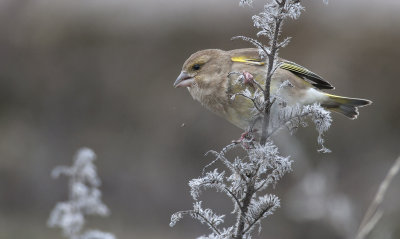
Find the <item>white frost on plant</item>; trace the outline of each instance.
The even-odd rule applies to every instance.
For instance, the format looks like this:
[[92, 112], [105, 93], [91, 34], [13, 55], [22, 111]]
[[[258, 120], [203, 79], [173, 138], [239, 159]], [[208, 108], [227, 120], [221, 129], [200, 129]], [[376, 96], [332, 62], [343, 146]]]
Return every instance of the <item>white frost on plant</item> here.
[[[259, 29], [257, 33], [257, 37], [263, 36], [267, 37], [270, 41], [274, 38], [276, 22], [276, 19], [284, 19], [289, 18], [294, 19], [298, 19], [300, 15], [304, 8], [299, 1], [293, 0], [287, 0], [283, 8], [281, 8], [274, 0], [264, 6], [264, 10], [259, 14], [252, 17], [253, 22], [255, 27]], [[279, 45], [279, 47], [283, 47], [288, 44], [289, 38], [284, 39]], [[277, 33], [280, 35], [280, 32]], [[266, 47], [267, 49], [270, 47]]]
[[277, 183], [284, 175], [292, 170], [291, 166], [293, 161], [288, 157], [284, 157], [280, 155], [278, 149], [270, 139], [265, 145], [261, 145], [258, 143], [255, 144], [253, 149], [249, 150], [249, 157], [254, 163], [258, 169], [257, 176], [261, 178], [266, 178], [263, 180], [261, 180], [254, 185], [261, 190], [272, 184], [274, 187]]
[[250, 205], [246, 216], [249, 222], [253, 222], [254, 220], [258, 220], [262, 218], [266, 218], [267, 216], [272, 215], [275, 210], [280, 207], [280, 201], [278, 197], [274, 195], [268, 194], [263, 196], [262, 196], [257, 199], [252, 200], [252, 202]]
[[189, 185], [191, 189], [191, 195], [195, 201], [196, 200], [197, 200], [201, 192], [201, 188], [206, 188], [204, 189], [210, 188], [214, 188], [218, 190], [216, 191], [223, 191], [225, 187], [224, 178], [225, 172], [218, 173], [218, 169], [215, 169], [215, 170], [211, 172], [207, 172], [205, 176], [195, 179], [190, 180]]
[[69, 200], [64, 202], [57, 203], [51, 213], [47, 223], [49, 227], [58, 227], [62, 229], [63, 235], [71, 239], [114, 239], [115, 237], [111, 234], [95, 230], [87, 231], [82, 234], [80, 233], [85, 223], [85, 215], [91, 215], [108, 216], [110, 212], [108, 208], [101, 200], [101, 191], [97, 188], [100, 186], [101, 182], [97, 175], [96, 166], [93, 164], [96, 157], [95, 153], [89, 148], [81, 148], [78, 152], [71, 167], [63, 166], [56, 167], [52, 172], [52, 176], [56, 178], [62, 175], [69, 177]]
[[253, 3], [253, 0], [240, 0], [239, 5], [240, 6], [250, 6], [251, 7]]
[[113, 234], [96, 230], [91, 230], [87, 231], [78, 238], [80, 239], [114, 239], [116, 238]]
[[[251, 197], [247, 206], [247, 211], [241, 217], [245, 218], [245, 238], [250, 238], [253, 230], [256, 226], [260, 226], [260, 221], [265, 218], [271, 215], [280, 205], [279, 199], [274, 195], [263, 192], [270, 184], [275, 185], [282, 178], [284, 174], [290, 171], [292, 162], [288, 157], [284, 157], [279, 154], [278, 148], [274, 145], [272, 141], [268, 141], [265, 146], [253, 141], [251, 147], [247, 148], [240, 144], [232, 144], [225, 147], [221, 152], [209, 151], [230, 170], [227, 172], [220, 172], [216, 169], [207, 173], [203, 176], [199, 178], [191, 180], [189, 184], [192, 196], [195, 201], [192, 210], [182, 211], [176, 213], [171, 216], [170, 226], [173, 226], [187, 214], [198, 220], [203, 224], [207, 224], [212, 231], [211, 235], [199, 237], [204, 239], [209, 238], [232, 238], [235, 233], [234, 227], [222, 228], [218, 228], [223, 222], [225, 215], [217, 215], [210, 209], [203, 209], [201, 203], [198, 199], [202, 189], [215, 188], [220, 192], [224, 193], [232, 200], [234, 207], [232, 213], [243, 213], [245, 198]], [[236, 157], [231, 161], [224, 155], [229, 151], [239, 147], [246, 152], [244, 157]], [[249, 189], [251, 194], [249, 196]]]
[[323, 135], [330, 127], [332, 122], [332, 119], [329, 111], [320, 106], [319, 104], [315, 103], [316, 104], [305, 106], [304, 107], [303, 112], [309, 114], [318, 132], [318, 142], [321, 146], [320, 152], [327, 153], [331, 152], [329, 149], [324, 146], [324, 142]]
[[176, 223], [180, 221], [183, 217], [184, 216], [182, 212], [177, 212], [173, 214], [172, 213], [169, 226], [172, 227], [173, 227], [177, 224]]
[[207, 236], [204, 235], [197, 238], [198, 239], [228, 239], [232, 238], [233, 232], [234, 227], [230, 227], [228, 228], [223, 228], [219, 235], [218, 234], [212, 233]]
[[220, 235], [221, 233], [219, 228], [218, 230], [218, 226], [224, 222], [224, 219], [225, 215], [219, 215], [215, 214], [210, 208], [204, 209], [202, 207], [202, 202], [200, 201], [195, 201], [193, 205], [193, 210], [181, 211], [175, 213], [171, 216], [170, 227], [174, 227], [176, 223], [182, 219], [184, 215], [189, 215], [194, 219], [198, 220], [201, 224], [205, 224], [206, 225], [212, 230], [214, 234]]
[[322, 147], [317, 151], [321, 152], [326, 153], [332, 152], [324, 146], [324, 142], [323, 135], [330, 127], [332, 122], [331, 112], [325, 109], [318, 103], [315, 103], [311, 105], [301, 105], [297, 104], [292, 106], [288, 106], [284, 104], [278, 106], [279, 113], [271, 116], [271, 130], [272, 134], [285, 126], [291, 134], [295, 132], [299, 127], [303, 127], [307, 126], [307, 117], [313, 122], [318, 133], [318, 139], [317, 137], [318, 144]]
[[70, 238], [74, 238], [71, 236], [78, 234], [81, 230], [85, 222], [83, 214], [80, 212], [75, 210], [72, 204], [68, 202], [61, 202], [56, 204], [55, 208], [51, 212], [49, 219], [47, 223], [49, 227], [60, 227], [63, 231], [63, 235]]
[[224, 222], [224, 219], [225, 215], [219, 215], [215, 214], [210, 208], [204, 209], [202, 207], [202, 201], [198, 201], [193, 204], [193, 209], [190, 213], [191, 217], [198, 220], [203, 224], [208, 224], [213, 231], [213, 226], [217, 226]]

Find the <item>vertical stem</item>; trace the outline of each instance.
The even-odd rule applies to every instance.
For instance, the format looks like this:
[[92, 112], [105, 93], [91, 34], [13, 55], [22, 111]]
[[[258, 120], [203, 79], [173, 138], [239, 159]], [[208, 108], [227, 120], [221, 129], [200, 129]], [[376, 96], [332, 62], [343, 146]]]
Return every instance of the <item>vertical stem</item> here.
[[239, 211], [238, 214], [237, 222], [235, 228], [236, 228], [235, 235], [232, 237], [235, 239], [243, 239], [244, 230], [245, 224], [245, 217], [249, 207], [250, 203], [255, 191], [254, 190], [254, 185], [253, 180], [250, 180], [248, 184], [247, 190], [245, 196], [243, 200], [242, 210]]
[[[271, 84], [272, 76], [274, 72], [275, 64], [275, 60], [277, 57], [277, 53], [279, 48], [278, 44], [278, 40], [282, 23], [284, 19], [278, 16], [275, 19], [275, 26], [273, 39], [271, 39], [271, 50], [268, 56], [268, 62], [267, 75], [265, 85], [264, 96], [264, 100], [265, 104], [263, 112], [262, 133], [261, 135], [260, 144], [264, 145], [266, 143], [270, 118], [270, 113], [271, 107], [273, 103], [270, 98], [270, 88]], [[280, 13], [284, 12], [284, 7], [286, 3], [286, 0], [282, 0], [281, 2], [277, 2], [280, 9]]]
[[[69, 199], [71, 203], [73, 213], [79, 213], [79, 209], [80, 210], [77, 204], [78, 197], [73, 187], [79, 180], [79, 176], [76, 172], [76, 169], [72, 168], [76, 165], [73, 165], [71, 168], [73, 172], [74, 171], [70, 177], [69, 184]], [[68, 232], [70, 234], [67, 236], [71, 239], [77, 239], [79, 234], [79, 231], [72, 230]], [[75, 162], [74, 164], [77, 162], [75, 160]]]
[[[268, 133], [268, 129], [270, 118], [270, 113], [272, 104], [273, 105], [274, 101], [270, 99], [270, 94], [271, 82], [275, 67], [275, 62], [279, 48], [278, 40], [283, 20], [279, 13], [275, 18], [275, 23], [274, 34], [272, 39], [270, 39], [270, 51], [268, 55], [268, 61], [266, 81], [265, 80], [264, 99], [265, 105], [263, 109], [263, 113], [262, 132], [260, 142], [263, 146], [266, 142]], [[254, 184], [253, 180], [249, 180], [245, 196], [243, 199], [242, 210], [238, 211], [238, 216], [235, 228], [236, 230], [233, 239], [242, 239], [245, 233], [244, 229], [245, 225], [245, 217], [247, 213], [253, 196], [255, 192]], [[278, 3], [280, 13], [283, 13], [285, 10], [286, 0], [276, 1], [277, 5]]]

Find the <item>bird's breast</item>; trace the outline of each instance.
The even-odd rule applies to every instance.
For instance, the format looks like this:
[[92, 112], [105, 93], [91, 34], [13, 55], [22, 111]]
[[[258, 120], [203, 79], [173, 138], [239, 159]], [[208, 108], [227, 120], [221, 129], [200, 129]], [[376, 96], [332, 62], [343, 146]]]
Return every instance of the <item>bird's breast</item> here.
[[188, 89], [193, 99], [199, 102], [205, 107], [209, 110], [218, 115], [223, 117], [225, 115], [226, 111], [226, 103], [227, 99], [226, 94], [220, 95], [222, 94], [217, 93], [211, 89], [204, 89], [194, 86], [192, 87], [188, 87]]

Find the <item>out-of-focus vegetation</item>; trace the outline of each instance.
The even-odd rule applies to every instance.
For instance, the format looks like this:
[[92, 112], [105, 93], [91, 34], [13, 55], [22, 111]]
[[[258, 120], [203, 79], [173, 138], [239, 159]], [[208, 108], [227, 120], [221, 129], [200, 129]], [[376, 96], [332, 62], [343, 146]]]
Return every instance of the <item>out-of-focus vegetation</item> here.
[[[119, 238], [192, 238], [205, 232], [203, 227], [187, 220], [172, 230], [168, 225], [171, 213], [182, 208], [191, 208], [191, 201], [186, 182], [198, 175], [199, 170], [213, 159], [202, 155], [210, 149], [219, 149], [240, 135], [241, 131], [208, 111], [192, 100], [186, 90], [172, 88], [172, 84], [179, 73], [184, 60], [193, 52], [207, 48], [231, 49], [250, 46], [244, 42], [228, 40], [234, 35], [254, 35], [250, 17], [259, 11], [258, 2], [253, 10], [238, 7], [237, 1], [141, 1], [11, 0], [0, 0], [0, 238], [61, 238], [60, 232], [46, 227], [46, 220], [55, 202], [66, 199], [66, 181], [50, 179], [50, 171], [57, 165], [68, 165], [72, 154], [83, 145], [93, 148], [98, 156], [97, 164], [102, 182], [103, 199], [113, 213], [108, 219], [92, 219], [94, 226], [112, 232]], [[316, 152], [315, 133], [311, 128], [300, 129], [295, 139], [283, 135], [277, 139], [288, 141], [294, 146], [281, 153], [292, 155], [294, 172], [288, 175], [274, 193], [282, 197], [282, 207], [273, 218], [262, 225], [271, 238], [340, 238], [354, 232], [377, 188], [393, 161], [399, 155], [400, 129], [400, 104], [398, 70], [400, 31], [400, 4], [395, 1], [354, 1], [336, 0], [326, 6], [321, 2], [306, 1], [306, 11], [299, 20], [285, 25], [284, 33], [293, 37], [291, 44], [281, 52], [280, 56], [308, 67], [336, 86], [335, 94], [372, 99], [373, 105], [361, 109], [359, 119], [352, 121], [335, 114], [333, 126], [326, 136], [326, 145], [334, 152], [325, 156]], [[392, 238], [399, 238], [400, 230], [399, 180], [397, 176], [384, 202], [385, 215], [373, 233], [380, 238], [390, 232], [394, 233]], [[332, 204], [320, 203], [322, 210], [315, 206], [310, 209], [314, 213], [293, 215], [296, 207], [293, 197], [318, 202], [327, 202], [329, 198], [340, 198]], [[208, 206], [228, 213], [228, 199], [207, 193]], [[349, 228], [340, 227], [331, 211], [347, 216]]]

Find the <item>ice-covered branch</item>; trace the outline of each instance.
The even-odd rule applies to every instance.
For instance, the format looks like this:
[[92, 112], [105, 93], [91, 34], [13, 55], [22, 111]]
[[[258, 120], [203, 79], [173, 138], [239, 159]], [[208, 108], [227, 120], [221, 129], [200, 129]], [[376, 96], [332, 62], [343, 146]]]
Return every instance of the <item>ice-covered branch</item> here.
[[101, 192], [99, 189], [101, 182], [97, 175], [96, 168], [93, 162], [96, 158], [95, 154], [91, 149], [85, 148], [81, 148], [78, 152], [71, 167], [63, 166], [56, 167], [52, 172], [52, 175], [55, 179], [61, 175], [66, 175], [69, 179], [69, 200], [64, 202], [59, 202], [52, 211], [48, 220], [48, 226], [61, 228], [64, 236], [70, 239], [115, 239], [114, 235], [96, 230], [89, 230], [83, 233], [82, 232], [85, 222], [85, 215], [91, 215], [108, 216], [110, 212], [108, 208], [101, 200]]
[[[190, 181], [191, 194], [195, 202], [193, 210], [183, 211], [172, 214], [170, 226], [174, 226], [186, 213], [194, 218], [199, 220], [210, 227], [215, 235], [219, 235], [219, 238], [247, 238], [250, 234], [253, 228], [262, 219], [272, 214], [279, 205], [279, 201], [276, 196], [269, 194], [264, 194], [256, 199], [258, 194], [265, 189], [271, 184], [275, 185], [283, 175], [291, 170], [291, 162], [288, 157], [283, 157], [279, 154], [278, 149], [270, 140], [264, 145], [255, 142], [252, 148], [247, 148], [239, 144], [233, 144], [219, 152], [214, 151], [210, 151], [217, 159], [222, 161], [224, 165], [230, 169], [228, 175], [225, 171], [220, 172], [216, 169], [207, 173], [201, 177]], [[233, 229], [227, 233], [228, 237], [221, 237], [222, 234], [218, 227], [223, 221], [223, 217], [217, 215], [210, 209], [201, 209], [201, 201], [198, 200], [202, 189], [208, 188], [214, 188], [218, 191], [224, 192], [234, 202], [234, 210], [231, 212], [237, 214], [237, 220]], [[228, 151], [242, 149], [246, 156], [230, 159], [225, 156]]]
[[218, 190], [216, 191], [224, 191], [226, 186], [224, 182], [224, 178], [225, 172], [218, 173], [218, 172], [217, 168], [215, 170], [211, 172], [207, 172], [205, 176], [200, 178], [194, 179], [192, 179], [189, 183], [189, 185], [191, 189], [191, 196], [192, 196], [194, 200], [197, 200], [201, 192], [201, 188], [214, 188]]
[[279, 198], [274, 195], [265, 195], [256, 200], [253, 200], [252, 204], [250, 204], [247, 217], [252, 220], [251, 221], [244, 230], [244, 234], [248, 233], [259, 220], [273, 214], [274, 211], [279, 207], [280, 207], [280, 202]]
[[214, 233], [221, 236], [221, 233], [217, 226], [224, 222], [224, 219], [225, 215], [217, 215], [210, 209], [203, 209], [201, 204], [203, 203], [200, 201], [196, 201], [193, 205], [193, 210], [181, 211], [175, 213], [171, 216], [171, 220], [170, 225], [172, 227], [187, 214], [191, 216], [193, 219], [197, 219], [201, 224], [205, 224], [209, 226], [209, 227], [213, 232]]

